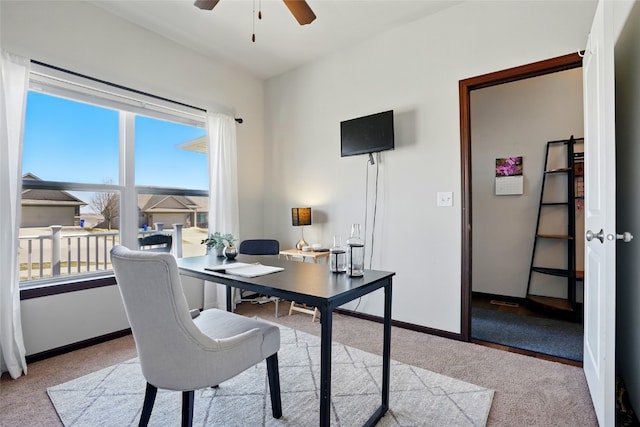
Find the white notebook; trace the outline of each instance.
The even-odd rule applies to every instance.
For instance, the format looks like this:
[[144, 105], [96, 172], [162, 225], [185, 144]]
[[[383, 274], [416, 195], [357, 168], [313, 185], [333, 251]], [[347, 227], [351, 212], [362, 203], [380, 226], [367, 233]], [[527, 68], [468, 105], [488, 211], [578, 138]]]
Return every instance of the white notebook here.
[[236, 262], [236, 263], [220, 265], [211, 267], [206, 267], [205, 270], [217, 272], [225, 274], [235, 275], [248, 278], [261, 276], [285, 270], [282, 267], [268, 266], [257, 263], [252, 264]]

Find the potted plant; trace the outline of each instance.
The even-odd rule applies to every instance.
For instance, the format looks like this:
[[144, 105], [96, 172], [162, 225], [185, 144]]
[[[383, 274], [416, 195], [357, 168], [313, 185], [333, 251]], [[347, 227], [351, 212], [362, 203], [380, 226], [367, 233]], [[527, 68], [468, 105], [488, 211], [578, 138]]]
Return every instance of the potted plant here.
[[202, 240], [201, 243], [206, 245], [208, 251], [213, 249], [217, 256], [224, 256], [223, 252], [226, 247], [230, 247], [235, 248], [235, 242], [237, 242], [237, 238], [231, 233], [225, 233], [215, 232], [211, 234], [206, 238]]

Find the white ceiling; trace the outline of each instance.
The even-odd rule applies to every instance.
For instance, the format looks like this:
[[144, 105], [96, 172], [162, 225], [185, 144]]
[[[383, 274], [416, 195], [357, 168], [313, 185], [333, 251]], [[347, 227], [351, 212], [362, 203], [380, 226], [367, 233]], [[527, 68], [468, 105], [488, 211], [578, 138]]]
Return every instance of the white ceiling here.
[[261, 5], [263, 19], [255, 22], [256, 42], [251, 41], [254, 23], [253, 14], [254, 0], [223, 0], [211, 11], [201, 10], [195, 7], [192, 0], [158, 0], [134, 1], [92, 0], [93, 4], [204, 55], [229, 64], [262, 79], [274, 76], [384, 32], [457, 4], [462, 1], [446, 0], [306, 0], [318, 18], [309, 25], [300, 26], [281, 0], [255, 0], [256, 9]]

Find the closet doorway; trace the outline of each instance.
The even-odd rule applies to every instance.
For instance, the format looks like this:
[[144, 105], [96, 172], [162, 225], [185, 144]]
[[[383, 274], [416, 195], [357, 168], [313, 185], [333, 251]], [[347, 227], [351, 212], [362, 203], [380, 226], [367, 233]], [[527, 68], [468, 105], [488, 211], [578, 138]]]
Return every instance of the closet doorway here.
[[[582, 137], [582, 125], [574, 126], [551, 125], [538, 131], [533, 115], [540, 115], [538, 110], [555, 107], [531, 100], [532, 105], [527, 104], [527, 91], [534, 93], [546, 84], [555, 85], [577, 80], [577, 92], [581, 94], [581, 57], [576, 53], [460, 81], [462, 181], [462, 301], [461, 334], [467, 342], [475, 338], [472, 323], [472, 312], [478, 313], [479, 308], [495, 310], [493, 314], [513, 312], [521, 314], [532, 314], [524, 304], [539, 199], [545, 147], [547, 140], [568, 139], [571, 135], [558, 134], [570, 129], [580, 128], [572, 132], [577, 138]], [[523, 195], [495, 196], [495, 159], [523, 156]], [[582, 116], [582, 101], [580, 97], [571, 114]], [[507, 121], [496, 124], [496, 117], [504, 117]], [[498, 220], [486, 220], [487, 216]]]

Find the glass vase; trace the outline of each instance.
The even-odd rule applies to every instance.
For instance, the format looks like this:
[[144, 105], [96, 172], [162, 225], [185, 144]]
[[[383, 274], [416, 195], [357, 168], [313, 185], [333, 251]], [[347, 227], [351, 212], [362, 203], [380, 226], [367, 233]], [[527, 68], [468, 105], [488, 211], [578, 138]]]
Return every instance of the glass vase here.
[[340, 273], [346, 272], [347, 268], [346, 255], [346, 251], [342, 244], [342, 240], [340, 235], [334, 235], [333, 245], [330, 249], [329, 267], [331, 272]]
[[360, 277], [364, 275], [364, 265], [365, 251], [364, 242], [360, 236], [360, 224], [353, 224], [351, 230], [351, 235], [347, 242], [347, 271], [350, 277]]

